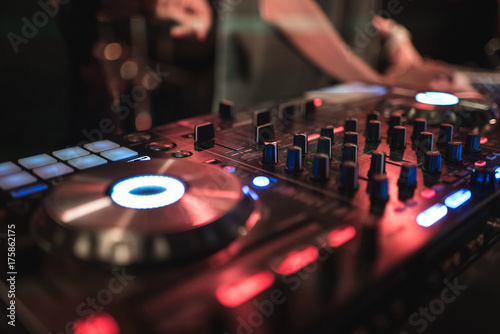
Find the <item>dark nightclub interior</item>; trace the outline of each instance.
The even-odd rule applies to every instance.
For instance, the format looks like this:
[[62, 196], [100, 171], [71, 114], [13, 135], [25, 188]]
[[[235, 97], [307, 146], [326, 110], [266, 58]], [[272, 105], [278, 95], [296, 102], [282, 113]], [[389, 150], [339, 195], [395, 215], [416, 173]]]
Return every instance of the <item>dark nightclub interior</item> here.
[[2, 261], [0, 273], [0, 333], [130, 334], [135, 333], [224, 334], [319, 333], [374, 334], [498, 333], [500, 328], [500, 156], [500, 0], [112, 0], [21, 0], [0, 2], [0, 246]]

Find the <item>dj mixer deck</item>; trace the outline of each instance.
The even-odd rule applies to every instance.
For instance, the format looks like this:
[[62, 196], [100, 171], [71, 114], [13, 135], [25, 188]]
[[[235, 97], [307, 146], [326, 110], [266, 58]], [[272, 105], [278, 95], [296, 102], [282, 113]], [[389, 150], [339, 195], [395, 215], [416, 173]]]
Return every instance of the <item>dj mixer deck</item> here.
[[0, 290], [9, 322], [13, 313], [16, 326], [4, 325], [5, 332], [54, 333], [378, 333], [391, 332], [444, 283], [494, 243], [499, 233], [500, 137], [497, 106], [490, 97], [472, 92], [455, 95], [434, 92], [420, 93], [397, 90], [342, 103], [330, 102], [328, 93], [265, 104], [261, 108], [237, 111], [230, 101], [221, 102], [219, 113], [185, 120], [144, 131], [0, 163], [1, 217], [2, 233], [7, 235], [0, 245], [5, 259]]

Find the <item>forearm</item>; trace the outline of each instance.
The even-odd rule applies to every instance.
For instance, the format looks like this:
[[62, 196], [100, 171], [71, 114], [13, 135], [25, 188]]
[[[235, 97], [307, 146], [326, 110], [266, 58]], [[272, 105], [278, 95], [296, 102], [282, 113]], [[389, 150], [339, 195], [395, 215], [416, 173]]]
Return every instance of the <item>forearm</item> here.
[[380, 84], [384, 84], [384, 78], [350, 50], [318, 5], [313, 0], [260, 0], [260, 9], [262, 18], [277, 27], [301, 53], [317, 66], [331, 76], [344, 81], [362, 81]]

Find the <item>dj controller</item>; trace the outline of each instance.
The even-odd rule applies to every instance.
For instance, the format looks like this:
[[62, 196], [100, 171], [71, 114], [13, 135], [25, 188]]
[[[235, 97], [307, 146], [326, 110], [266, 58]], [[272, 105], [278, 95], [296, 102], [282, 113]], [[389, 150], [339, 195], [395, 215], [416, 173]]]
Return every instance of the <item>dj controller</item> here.
[[287, 100], [270, 102], [253, 109], [237, 110], [231, 101], [221, 101], [218, 114], [199, 116], [152, 129], [0, 163], [0, 215], [3, 264], [0, 290], [6, 322], [1, 328], [3, 333], [198, 333], [390, 333], [416, 309], [495, 242], [500, 232], [500, 137], [497, 106], [492, 97], [475, 92], [451, 94], [393, 89], [341, 102], [329, 98], [350, 94], [321, 92]]

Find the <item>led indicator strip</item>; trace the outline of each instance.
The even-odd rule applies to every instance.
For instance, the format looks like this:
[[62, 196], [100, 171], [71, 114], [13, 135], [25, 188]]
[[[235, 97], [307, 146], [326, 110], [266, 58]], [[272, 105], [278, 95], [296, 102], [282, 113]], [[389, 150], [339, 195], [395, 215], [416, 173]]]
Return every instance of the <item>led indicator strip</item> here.
[[454, 105], [458, 104], [459, 100], [456, 96], [451, 94], [438, 92], [426, 92], [422, 93], [418, 93], [415, 98], [417, 102], [433, 105], [443, 105], [441, 106], [450, 105]]

